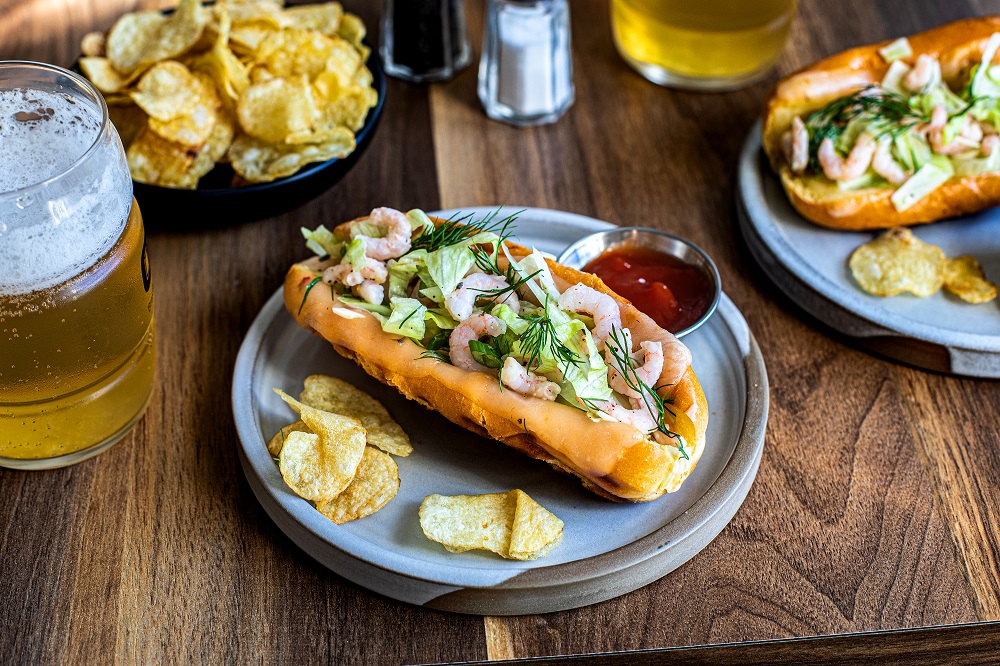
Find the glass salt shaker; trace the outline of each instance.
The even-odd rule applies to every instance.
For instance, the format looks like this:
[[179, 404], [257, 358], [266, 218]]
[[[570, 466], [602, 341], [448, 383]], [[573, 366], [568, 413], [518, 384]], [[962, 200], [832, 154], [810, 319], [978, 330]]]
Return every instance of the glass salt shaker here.
[[490, 118], [518, 126], [531, 126], [555, 122], [574, 102], [570, 46], [569, 7], [567, 0], [488, 0], [485, 37], [479, 71], [478, 94], [486, 112]]
[[447, 80], [468, 65], [471, 57], [467, 33], [464, 6], [464, 0], [385, 0], [382, 21], [380, 52], [386, 74], [417, 83]]

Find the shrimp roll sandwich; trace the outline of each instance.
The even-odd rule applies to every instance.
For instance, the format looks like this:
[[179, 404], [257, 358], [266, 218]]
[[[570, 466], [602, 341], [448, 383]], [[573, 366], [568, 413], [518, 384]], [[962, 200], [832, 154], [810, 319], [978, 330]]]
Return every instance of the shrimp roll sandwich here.
[[285, 279], [284, 304], [300, 325], [329, 341], [337, 352], [357, 362], [368, 374], [475, 433], [495, 439], [581, 479], [586, 488], [612, 500], [649, 501], [677, 489], [694, 468], [704, 448], [708, 408], [685, 345], [603, 284], [599, 278], [565, 267], [537, 252], [508, 242], [515, 216], [503, 217], [498, 212], [481, 219], [433, 220], [417, 209], [406, 213], [379, 207], [368, 216], [329, 229], [303, 230], [309, 248], [318, 255], [291, 268]]
[[1000, 205], [1000, 67], [997, 57], [1000, 46], [1000, 15], [956, 21], [907, 38], [856, 48], [817, 62], [779, 82], [766, 101], [763, 123], [763, 146], [795, 209], [813, 222], [837, 229], [862, 230], [930, 222]]

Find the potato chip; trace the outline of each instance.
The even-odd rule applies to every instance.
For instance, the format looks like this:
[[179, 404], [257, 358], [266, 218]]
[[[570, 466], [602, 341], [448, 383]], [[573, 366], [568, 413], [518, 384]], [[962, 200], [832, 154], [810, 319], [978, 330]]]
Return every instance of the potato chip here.
[[[196, 0], [181, 0], [174, 13], [142, 12], [123, 15], [106, 35], [90, 32], [82, 42], [81, 70], [118, 110], [116, 114], [136, 180], [172, 187], [195, 188], [199, 179], [214, 168], [210, 158], [234, 163], [233, 186], [270, 181], [291, 175], [308, 164], [346, 156], [355, 149], [355, 136], [378, 99], [370, 72], [364, 65], [369, 50], [361, 44], [366, 28], [357, 16], [345, 13], [338, 2], [284, 8], [281, 0], [222, 0], [203, 6]], [[227, 135], [231, 144], [223, 149], [220, 143]]]
[[117, 93], [124, 90], [140, 76], [144, 70], [140, 69], [128, 76], [123, 76], [113, 67], [108, 59], [103, 57], [84, 57], [79, 59], [79, 65], [82, 72], [94, 85], [100, 91], [106, 94]]
[[944, 288], [965, 301], [976, 304], [988, 302], [994, 300], [997, 295], [997, 286], [986, 280], [984, 272], [978, 261], [974, 257], [966, 255], [947, 259], [944, 270]]
[[240, 97], [237, 103], [237, 117], [243, 130], [252, 137], [271, 144], [283, 144], [288, 135], [295, 133], [311, 134], [315, 123], [319, 117], [319, 112], [310, 87], [304, 77], [296, 77], [292, 79], [278, 78], [250, 85]]
[[143, 65], [173, 58], [184, 53], [197, 43], [208, 21], [208, 14], [197, 0], [181, 0], [175, 12], [166, 16], [158, 12], [145, 12], [126, 14], [119, 19], [108, 33], [106, 44], [107, 56], [116, 70], [123, 74], [129, 74]]
[[196, 189], [199, 179], [213, 169], [215, 165], [222, 160], [232, 142], [234, 134], [234, 123], [223, 113], [219, 113], [211, 133], [205, 143], [201, 146], [198, 154], [182, 178], [175, 186], [188, 189]]
[[516, 507], [508, 553], [509, 559], [524, 560], [532, 560], [547, 554], [562, 541], [564, 522], [536, 502], [521, 490], [514, 490], [510, 492], [516, 496]]
[[126, 99], [125, 103], [114, 103], [108, 99], [109, 118], [118, 132], [123, 145], [127, 149], [146, 126], [148, 121], [148, 116], [142, 109], [131, 103], [131, 99]]
[[441, 543], [449, 552], [458, 553], [474, 549], [485, 549], [505, 557], [509, 549], [511, 530], [516, 509], [516, 499], [508, 493], [493, 493], [495, 494], [446, 496], [434, 494], [425, 497], [419, 509], [420, 526], [428, 539]]
[[297, 494], [305, 499], [320, 502], [329, 501], [342, 492], [351, 482], [355, 475], [365, 449], [365, 431], [358, 420], [321, 411], [300, 403], [281, 391], [276, 390], [283, 400], [299, 413], [302, 421], [313, 433], [297, 432], [289, 433], [279, 455], [279, 468], [286, 483]]
[[403, 457], [408, 456], [413, 450], [409, 438], [399, 425], [393, 420], [384, 406], [376, 399], [349, 383], [334, 377], [323, 375], [313, 375], [306, 378], [300, 398], [301, 402], [317, 409], [356, 418], [361, 422], [367, 433], [367, 443], [387, 453]]
[[336, 34], [344, 11], [341, 6], [333, 1], [327, 3], [285, 8], [281, 13], [280, 19], [283, 26], [293, 28], [315, 30], [328, 35]]
[[915, 237], [908, 228], [894, 228], [885, 232], [876, 239], [860, 246], [850, 255], [849, 266], [853, 277], [864, 290], [877, 296], [888, 296], [907, 291], [921, 297], [931, 296], [942, 287], [945, 258], [944, 252], [936, 246], [928, 244]]
[[250, 79], [246, 68], [233, 52], [228, 47], [230, 28], [230, 19], [228, 13], [222, 13], [221, 22], [217, 27], [219, 33], [210, 50], [193, 59], [190, 66], [192, 70], [203, 72], [212, 78], [218, 93], [226, 106], [231, 112], [235, 113], [236, 103], [240, 96], [250, 85]]
[[164, 61], [152, 66], [139, 80], [136, 88], [131, 94], [131, 99], [152, 118], [166, 122], [183, 115], [190, 109], [200, 103], [204, 94], [202, 82], [181, 63], [174, 61]]
[[249, 56], [255, 53], [260, 44], [273, 32], [272, 28], [264, 24], [251, 22], [231, 27], [229, 39], [229, 45], [236, 54], [243, 56]]
[[457, 553], [475, 549], [489, 550], [507, 559], [530, 560], [549, 553], [562, 539], [563, 522], [518, 489], [504, 493], [450, 496], [430, 495], [424, 498], [419, 510], [420, 525], [428, 539], [441, 543], [448, 551]]
[[229, 157], [236, 173], [250, 182], [268, 182], [294, 173], [307, 164], [345, 157], [355, 149], [354, 133], [346, 128], [339, 129], [327, 140], [319, 144], [306, 144], [294, 146], [277, 146], [265, 143], [245, 135], [237, 136], [229, 150]]
[[334, 126], [344, 126], [354, 131], [359, 130], [363, 125], [369, 110], [377, 104], [378, 98], [377, 94], [372, 88], [355, 88], [349, 92], [341, 95], [333, 101], [322, 107], [323, 124]]
[[195, 80], [189, 84], [198, 94], [197, 101], [183, 109], [183, 113], [167, 120], [151, 118], [149, 122], [149, 128], [162, 137], [183, 145], [201, 147], [209, 138], [216, 123], [221, 105], [213, 82], [205, 75], [196, 75]]
[[297, 432], [311, 433], [313, 432], [300, 420], [283, 427], [268, 441], [267, 446], [268, 452], [274, 457], [278, 457], [286, 439], [291, 432]]
[[340, 37], [348, 42], [358, 50], [363, 60], [367, 61], [371, 50], [362, 43], [366, 33], [366, 28], [362, 20], [356, 15], [349, 13], [344, 13], [340, 21], [337, 32]]
[[328, 502], [317, 504], [316, 508], [325, 516], [335, 523], [341, 524], [373, 514], [396, 496], [400, 483], [397, 464], [389, 455], [368, 445], [365, 450], [354, 479], [344, 491]]
[[227, 11], [231, 15], [233, 26], [252, 22], [266, 26], [272, 30], [279, 30], [283, 27], [281, 3], [273, 0], [239, 0], [234, 2], [220, 3], [219, 9]]
[[146, 127], [138, 135], [126, 151], [129, 167], [133, 178], [141, 182], [169, 187], [174, 187], [185, 179], [185, 174], [198, 154], [197, 150], [166, 140]]
[[84, 57], [104, 57], [106, 53], [106, 38], [103, 32], [92, 32], [85, 35], [81, 41], [81, 51]]

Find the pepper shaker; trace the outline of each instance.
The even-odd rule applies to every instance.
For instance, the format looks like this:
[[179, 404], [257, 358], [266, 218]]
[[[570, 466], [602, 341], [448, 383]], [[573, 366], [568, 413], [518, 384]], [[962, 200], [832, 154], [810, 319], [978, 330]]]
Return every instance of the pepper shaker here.
[[569, 6], [567, 0], [488, 0], [486, 29], [478, 81], [478, 93], [488, 117], [518, 126], [531, 126], [555, 122], [573, 104], [572, 62], [570, 50]]
[[383, 14], [380, 45], [380, 53], [386, 74], [418, 83], [446, 80], [468, 65], [470, 60], [470, 51], [465, 21], [464, 0], [385, 0]]

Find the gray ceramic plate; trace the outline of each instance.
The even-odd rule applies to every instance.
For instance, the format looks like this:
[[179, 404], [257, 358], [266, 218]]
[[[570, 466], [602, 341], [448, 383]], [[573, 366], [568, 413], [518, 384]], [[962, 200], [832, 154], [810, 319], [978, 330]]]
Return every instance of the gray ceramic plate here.
[[[368, 377], [354, 364], [339, 357], [326, 342], [299, 328], [285, 311], [279, 291], [263, 307], [241, 346], [233, 378], [233, 409], [241, 444], [240, 456], [248, 481], [265, 510], [292, 540], [321, 563], [351, 581], [386, 596], [409, 603], [464, 613], [515, 614], [548, 612], [582, 606], [618, 596], [656, 580], [691, 558], [722, 530], [740, 506], [754, 478], [761, 457], [768, 404], [767, 378], [760, 352], [742, 316], [725, 295], [714, 318], [684, 340], [694, 353], [694, 366], [708, 398], [711, 413], [706, 450], [696, 469], [678, 492], [647, 504], [617, 504], [584, 491], [578, 480], [556, 474], [548, 466], [465, 431]], [[286, 487], [264, 444], [280, 427], [296, 417], [272, 391], [273, 386], [298, 395], [305, 377], [316, 372], [340, 376], [380, 399], [413, 439], [414, 454], [399, 459], [400, 494], [375, 515], [338, 527]], [[453, 555], [422, 535], [416, 512], [424, 495], [499, 492], [519, 487], [566, 522], [563, 541], [550, 555], [532, 562], [507, 561], [481, 551]], [[519, 218], [518, 241], [555, 255], [576, 238], [611, 225], [587, 218], [554, 211], [529, 209]]]
[[[738, 209], [741, 228], [750, 250], [764, 270], [789, 297], [822, 322], [881, 353], [929, 369], [961, 375], [1000, 378], [1000, 312], [997, 302], [978, 305], [968, 304], [943, 291], [927, 299], [904, 295], [884, 298], [865, 293], [854, 282], [847, 265], [852, 250], [878, 235], [873, 232], [849, 232], [826, 229], [808, 222], [791, 207], [777, 177], [773, 174], [761, 149], [760, 123], [756, 125], [744, 145], [739, 168]], [[979, 259], [988, 277], [1000, 278], [1000, 208], [973, 215], [913, 228], [916, 237], [941, 247], [948, 256], [971, 254]]]

